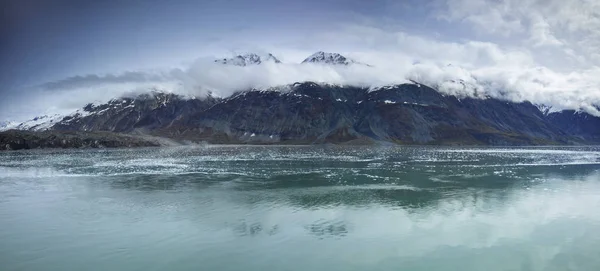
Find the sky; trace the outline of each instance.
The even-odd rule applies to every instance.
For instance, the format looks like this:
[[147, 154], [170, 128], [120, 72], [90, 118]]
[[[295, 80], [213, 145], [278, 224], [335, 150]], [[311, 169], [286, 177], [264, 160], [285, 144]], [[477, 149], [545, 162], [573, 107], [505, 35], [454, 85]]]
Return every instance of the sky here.
[[[349, 0], [306, 0], [302, 1], [246, 0], [201, 1], [191, 0], [159, 1], [155, 0], [3, 0], [0, 6], [0, 120], [28, 118], [38, 114], [74, 110], [91, 101], [104, 101], [130, 92], [157, 89], [201, 96], [209, 91], [225, 96], [237, 90], [252, 87], [268, 87], [306, 80], [342, 84], [373, 86], [405, 82], [409, 79], [432, 85], [449, 94], [500, 97], [516, 101], [528, 100], [560, 108], [582, 109], [599, 115], [593, 104], [600, 104], [600, 1], [594, 0]], [[272, 53], [285, 64], [245, 68], [215, 66], [212, 60], [247, 52]], [[316, 51], [336, 52], [374, 67], [327, 67], [296, 64]], [[457, 83], [458, 79], [466, 82], [469, 88]]]

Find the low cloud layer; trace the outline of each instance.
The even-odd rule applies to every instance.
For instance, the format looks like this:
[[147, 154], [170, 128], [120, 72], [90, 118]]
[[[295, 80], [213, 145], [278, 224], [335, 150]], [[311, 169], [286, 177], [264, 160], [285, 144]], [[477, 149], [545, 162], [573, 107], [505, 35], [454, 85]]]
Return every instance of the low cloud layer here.
[[[415, 17], [404, 20], [379, 14], [353, 13], [354, 16], [341, 16], [333, 23], [317, 28], [284, 31], [292, 34], [270, 37], [259, 31], [241, 29], [234, 35], [222, 34], [222, 39], [212, 47], [247, 48], [254, 52], [272, 53], [284, 62], [280, 64], [269, 63], [243, 67], [216, 64], [211, 60], [229, 56], [211, 49], [202, 51], [202, 58], [176, 69], [166, 68], [162, 70], [83, 75], [47, 83], [24, 91], [27, 95], [10, 98], [10, 102], [0, 105], [0, 119], [24, 117], [46, 112], [62, 112], [75, 110], [88, 102], [104, 102], [112, 98], [155, 89], [187, 95], [202, 97], [209, 92], [224, 97], [241, 90], [269, 88], [304, 81], [372, 87], [416, 81], [436, 88], [443, 93], [452, 95], [501, 98], [512, 101], [525, 101], [552, 106], [556, 109], [581, 109], [600, 116], [595, 106], [600, 105], [600, 26], [599, 3], [586, 0], [512, 0], [500, 1], [478, 0], [432, 0], [425, 3], [418, 3], [428, 8], [416, 10], [404, 5], [390, 5], [381, 9], [393, 14], [415, 13]], [[301, 60], [318, 50], [336, 52], [372, 67], [358, 65], [344, 66], [306, 65], [298, 64]]]
[[159, 73], [137, 72], [126, 72], [118, 75], [112, 74], [101, 75], [91, 74], [82, 76], [80, 75], [66, 78], [61, 80], [45, 83], [40, 86], [41, 89], [52, 90], [63, 90], [87, 88], [91, 87], [107, 85], [108, 84], [118, 84], [137, 83], [162, 82], [168, 79], [168, 77]]
[[[402, 54], [367, 53], [355, 54], [362, 61], [372, 64], [372, 67], [360, 65], [339, 66], [331, 65], [284, 63], [280, 64], [268, 63], [243, 67], [217, 64], [206, 60], [197, 61], [185, 69], [174, 69], [161, 72], [130, 72], [118, 75], [97, 76], [93, 75], [68, 78], [64, 80], [43, 84], [30, 101], [35, 107], [57, 111], [72, 111], [89, 102], [105, 102], [113, 98], [153, 90], [167, 91], [190, 96], [202, 97], [210, 93], [225, 98], [237, 91], [268, 88], [306, 81], [353, 86], [370, 87], [407, 83], [411, 80], [434, 87], [444, 94], [484, 98], [488, 97], [499, 98], [518, 102], [527, 100], [536, 103], [551, 105], [558, 109], [581, 109], [600, 116], [593, 105], [600, 104], [600, 93], [596, 90], [600, 82], [600, 70], [596, 69], [575, 73], [559, 73], [544, 67], [509, 65], [484, 65], [467, 68], [454, 64], [444, 64], [432, 61], [415, 62], [414, 57]], [[483, 62], [504, 60], [513, 57], [486, 45], [477, 45], [484, 47], [477, 53], [483, 55]], [[467, 48], [473, 45], [463, 45]], [[370, 63], [369, 56], [373, 56]]]

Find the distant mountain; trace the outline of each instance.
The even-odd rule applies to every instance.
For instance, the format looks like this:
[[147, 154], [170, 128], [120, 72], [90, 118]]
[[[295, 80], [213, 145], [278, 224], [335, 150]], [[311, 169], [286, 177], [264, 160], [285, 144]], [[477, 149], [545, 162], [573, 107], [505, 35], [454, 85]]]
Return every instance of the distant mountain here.
[[9, 129], [21, 130], [38, 131], [45, 130], [51, 127], [55, 124], [59, 122], [64, 116], [57, 114], [52, 115], [44, 115], [38, 116], [24, 122], [20, 123], [13, 122], [7, 121], [0, 123], [0, 131], [11, 130]]
[[[4, 124], [4, 127], [30, 131], [55, 131], [108, 132], [157, 136], [183, 141], [236, 144], [296, 144], [390, 142], [404, 144], [518, 145], [563, 144], [600, 144], [600, 118], [584, 112], [571, 110], [558, 111], [544, 105], [535, 105], [528, 102], [517, 103], [489, 97], [458, 97], [441, 93], [434, 88], [413, 81], [413, 83], [371, 88], [331, 85], [305, 82], [259, 90], [242, 90], [229, 97], [221, 98], [210, 96], [201, 99], [186, 97], [170, 93], [155, 91], [134, 97], [117, 98], [103, 104], [90, 104], [67, 116], [41, 116], [20, 124]], [[469, 86], [466, 82], [458, 80], [451, 83]], [[339, 62], [350, 61], [335, 57]]]
[[[243, 66], [258, 65], [267, 62], [278, 63], [282, 62], [272, 54], [261, 55], [254, 53], [249, 53], [247, 54], [239, 55], [229, 58], [218, 59], [213, 62], [228, 65]], [[359, 62], [346, 57], [340, 54], [336, 53], [330, 53], [319, 51], [306, 58], [302, 63], [324, 64], [333, 65], [349, 65], [356, 64], [360, 65], [371, 66], [370, 65]]]
[[170, 125], [171, 122], [180, 117], [190, 115], [200, 111], [205, 110], [216, 103], [219, 100], [210, 96], [203, 99], [192, 98], [188, 98], [170, 93], [154, 91], [150, 93], [140, 95], [134, 98], [124, 98], [114, 99], [105, 104], [96, 105], [92, 104], [87, 105], [76, 113], [63, 118], [60, 122], [56, 123], [51, 129], [54, 130], [98, 131], [127, 132], [152, 130]]
[[319, 51], [310, 56], [305, 59], [302, 63], [328, 64], [333, 65], [349, 65], [354, 64], [367, 65], [348, 58], [340, 54], [336, 53], [330, 53]]
[[183, 117], [173, 123], [164, 135], [171, 137], [175, 135], [191, 140], [201, 140], [216, 143], [269, 143], [278, 142], [300, 144], [329, 142], [333, 143], [350, 142], [381, 141], [405, 144], [451, 144], [514, 145], [565, 144], [570, 140], [568, 135], [547, 123], [537, 108], [529, 103], [513, 103], [491, 99], [458, 99], [452, 96], [445, 96], [425, 85], [405, 84], [371, 90], [363, 88], [322, 85], [307, 82], [295, 84], [289, 92], [243, 92], [194, 115]]
[[564, 111], [552, 112], [547, 115], [547, 120], [552, 124], [564, 131], [587, 142], [591, 142], [600, 143], [600, 118], [592, 115], [585, 112], [572, 110], [562, 110]]
[[0, 131], [7, 130], [11, 128], [12, 127], [17, 125], [17, 123], [10, 121], [0, 121]]
[[551, 106], [550, 106], [543, 104], [536, 104], [536, 106], [542, 113], [543, 114], [547, 116], [548, 115], [555, 112], [559, 112], [561, 110], [557, 110]]
[[258, 54], [252, 53], [242, 55], [238, 55], [231, 58], [216, 59], [215, 62], [220, 64], [240, 66], [257, 65], [267, 62], [280, 63], [282, 62], [270, 53], [262, 56]]
[[203, 99], [188, 98], [170, 93], [155, 92], [131, 98], [121, 98], [97, 105], [89, 104], [79, 111], [53, 123], [48, 129], [52, 131], [74, 131], [97, 132], [101, 131], [158, 136], [180, 141], [238, 144], [287, 144], [346, 143], [360, 144], [378, 142], [390, 142], [404, 144], [517, 145], [564, 144], [588, 144], [600, 142], [600, 118], [567, 111], [555, 112], [546, 116], [538, 107], [528, 102], [516, 103], [491, 98], [479, 99], [444, 95], [434, 89], [421, 84], [405, 84], [376, 88], [366, 88], [329, 85], [304, 82], [281, 87], [286, 91], [280, 91], [276, 88], [258, 91], [254, 90], [241, 91], [227, 98], [208, 97]]

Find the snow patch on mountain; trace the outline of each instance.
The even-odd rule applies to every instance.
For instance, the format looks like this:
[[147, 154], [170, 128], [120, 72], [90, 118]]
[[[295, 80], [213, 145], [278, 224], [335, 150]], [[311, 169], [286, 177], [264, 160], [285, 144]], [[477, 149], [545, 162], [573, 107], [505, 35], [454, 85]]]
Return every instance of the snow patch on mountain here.
[[229, 58], [218, 59], [213, 62], [228, 65], [243, 66], [254, 65], [258, 65], [267, 62], [278, 63], [282, 62], [273, 55], [274, 54], [269, 53], [265, 55], [261, 55], [254, 53], [246, 53], [248, 54], [239, 55]]
[[543, 104], [535, 104], [535, 105], [542, 113], [542, 114], [546, 116], [552, 113], [556, 112], [560, 112], [561, 110], [556, 108], [556, 107], [551, 106]]
[[0, 131], [4, 131], [6, 130], [13, 129], [12, 127], [16, 126], [18, 123], [11, 121], [0, 121]]
[[46, 130], [58, 122], [63, 119], [64, 116], [57, 114], [47, 115], [38, 116], [24, 122], [7, 127], [7, 129], [26, 130], [37, 131], [41, 131]]
[[364, 64], [348, 58], [340, 54], [336, 53], [331, 53], [319, 51], [306, 58], [302, 63], [328, 64], [333, 65], [344, 65], [359, 64], [366, 65]]
[[92, 112], [88, 112], [83, 109], [79, 109], [72, 113], [67, 115], [61, 114], [53, 114], [41, 115], [20, 123], [16, 122], [8, 122], [9, 124], [2, 127], [0, 123], [0, 131], [4, 131], [13, 129], [17, 130], [40, 131], [44, 131], [49, 129], [53, 126], [58, 123], [63, 123], [72, 121], [72, 120], [84, 117], [90, 114]]

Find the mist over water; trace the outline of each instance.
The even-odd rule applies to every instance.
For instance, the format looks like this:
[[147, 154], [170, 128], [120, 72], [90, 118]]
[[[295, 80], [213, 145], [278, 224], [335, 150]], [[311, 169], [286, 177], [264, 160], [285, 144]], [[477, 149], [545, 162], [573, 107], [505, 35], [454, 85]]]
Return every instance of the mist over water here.
[[508, 149], [488, 148], [289, 146], [209, 146], [126, 150], [53, 150], [0, 153], [0, 270], [475, 270], [596, 270], [600, 268], [600, 211], [600, 147], [528, 148]]

